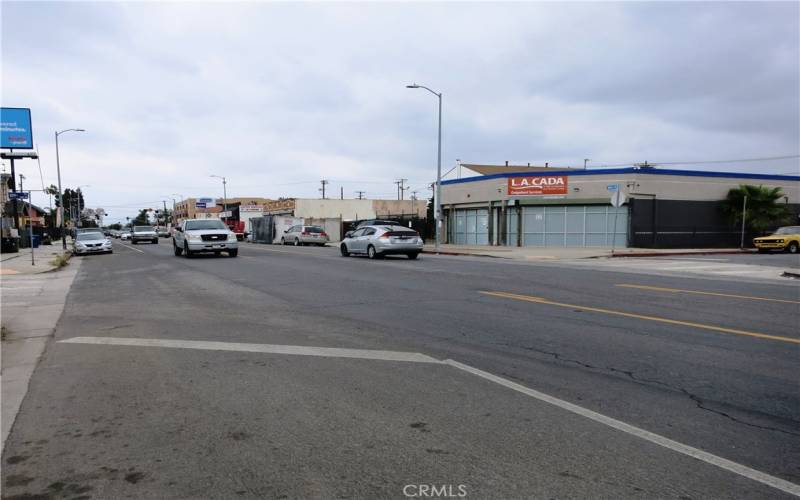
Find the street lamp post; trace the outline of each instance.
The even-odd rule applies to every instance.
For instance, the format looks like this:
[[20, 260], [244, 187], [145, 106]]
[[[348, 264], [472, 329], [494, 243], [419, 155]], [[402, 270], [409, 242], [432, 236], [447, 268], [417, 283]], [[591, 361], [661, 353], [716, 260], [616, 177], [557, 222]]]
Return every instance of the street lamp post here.
[[442, 222], [441, 209], [441, 140], [442, 118], [442, 93], [438, 93], [425, 86], [416, 84], [406, 86], [407, 88], [414, 89], [422, 88], [430, 92], [438, 98], [438, 141], [437, 164], [437, 173], [436, 188], [434, 194], [435, 243], [435, 251], [439, 253], [441, 237], [440, 234]]
[[227, 205], [226, 182], [226, 177], [224, 176], [220, 176], [211, 174], [210, 177], [218, 178], [222, 179], [223, 187], [223, 192], [224, 196], [223, 201], [223, 211], [225, 215], [224, 220], [227, 226]]
[[61, 218], [60, 231], [61, 229], [62, 243], [63, 248], [65, 251], [67, 247], [66, 243], [65, 226], [64, 200], [61, 182], [61, 177], [59, 157], [58, 137], [61, 134], [72, 131], [81, 132], [85, 132], [85, 129], [68, 129], [55, 132], [55, 143], [56, 151], [57, 169], [58, 183]]

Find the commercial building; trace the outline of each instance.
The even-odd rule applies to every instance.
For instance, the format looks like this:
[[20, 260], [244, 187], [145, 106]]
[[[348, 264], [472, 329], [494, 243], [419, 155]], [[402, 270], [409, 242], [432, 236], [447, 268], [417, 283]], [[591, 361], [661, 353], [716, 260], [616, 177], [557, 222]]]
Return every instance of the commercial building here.
[[[203, 218], [209, 218], [209, 214], [218, 214], [222, 212], [222, 207], [225, 201], [227, 201], [229, 212], [232, 207], [236, 206], [251, 212], [274, 200], [268, 198], [256, 197], [233, 197], [226, 200], [220, 198], [215, 199], [213, 204], [204, 209], [196, 207], [199, 198], [187, 198], [175, 203], [174, 211], [176, 223], [186, 219]], [[221, 209], [215, 209], [217, 205]], [[217, 217], [221, 215], [211, 215]]]
[[425, 218], [428, 202], [424, 200], [331, 199], [286, 198], [264, 204], [265, 214], [274, 214], [291, 215], [295, 217], [320, 219], [331, 218], [338, 218], [344, 220], [359, 220], [386, 217], [408, 217]]
[[[800, 213], [800, 176], [659, 169], [651, 167], [592, 170], [499, 165], [464, 165], [469, 169], [485, 175], [442, 181], [442, 196], [445, 242], [458, 244], [524, 246], [616, 246], [677, 248], [739, 246], [739, 227], [722, 213], [723, 201], [731, 189], [743, 184], [750, 184], [782, 188], [784, 201], [795, 214]], [[619, 208], [612, 206], [611, 197], [617, 191], [624, 202]]]

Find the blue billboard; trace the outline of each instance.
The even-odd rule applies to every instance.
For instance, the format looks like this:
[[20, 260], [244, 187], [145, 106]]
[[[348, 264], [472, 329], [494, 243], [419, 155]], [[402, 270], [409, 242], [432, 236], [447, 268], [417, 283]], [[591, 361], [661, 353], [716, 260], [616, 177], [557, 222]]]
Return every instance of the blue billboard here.
[[0, 148], [17, 149], [33, 149], [33, 143], [31, 123], [31, 114], [29, 108], [10, 108], [2, 107], [0, 110]]

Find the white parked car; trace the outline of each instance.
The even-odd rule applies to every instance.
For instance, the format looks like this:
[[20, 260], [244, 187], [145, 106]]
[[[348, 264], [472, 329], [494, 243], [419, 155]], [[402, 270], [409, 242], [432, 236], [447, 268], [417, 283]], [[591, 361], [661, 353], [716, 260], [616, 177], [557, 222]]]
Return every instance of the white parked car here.
[[341, 255], [345, 257], [355, 254], [367, 255], [371, 259], [380, 258], [386, 255], [392, 255], [401, 254], [405, 255], [410, 259], [416, 259], [423, 248], [423, 240], [415, 230], [401, 226], [364, 226], [346, 234], [345, 238], [340, 245]]
[[113, 249], [111, 240], [107, 238], [100, 232], [84, 232], [77, 234], [73, 246], [73, 250], [76, 255], [82, 255], [94, 253], [113, 253]]

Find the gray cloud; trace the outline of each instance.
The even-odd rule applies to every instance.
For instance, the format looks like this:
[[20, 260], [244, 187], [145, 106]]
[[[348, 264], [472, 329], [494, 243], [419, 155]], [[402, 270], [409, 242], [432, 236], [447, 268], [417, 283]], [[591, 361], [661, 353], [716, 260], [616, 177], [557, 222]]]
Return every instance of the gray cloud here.
[[[355, 189], [392, 194], [394, 178], [405, 177], [422, 187], [433, 179], [435, 161], [436, 99], [427, 92], [403, 88], [414, 81], [444, 92], [444, 165], [453, 165], [457, 157], [468, 162], [545, 162], [579, 165], [585, 156], [601, 162], [742, 158], [800, 153], [799, 8], [798, 3], [584, 3], [481, 4], [85, 3], [5, 3], [2, 18], [2, 105], [31, 107], [47, 183], [55, 181], [52, 130], [80, 126], [90, 132], [63, 138], [62, 151], [65, 185], [89, 184], [89, 204], [111, 206], [112, 216], [123, 217], [167, 194], [214, 195], [220, 188], [208, 173], [227, 173], [232, 195], [316, 196], [319, 178], [333, 178], [350, 196]], [[704, 168], [785, 172], [799, 169], [797, 160], [759, 164], [712, 165]]]

